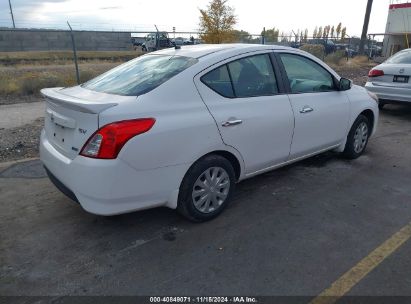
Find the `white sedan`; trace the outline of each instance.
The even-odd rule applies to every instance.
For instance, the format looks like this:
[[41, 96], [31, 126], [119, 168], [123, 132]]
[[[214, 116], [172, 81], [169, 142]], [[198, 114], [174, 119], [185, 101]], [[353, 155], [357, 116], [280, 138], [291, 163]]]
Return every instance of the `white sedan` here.
[[376, 94], [379, 99], [379, 106], [381, 110], [386, 103], [411, 103], [411, 49], [406, 49], [397, 53], [388, 59], [383, 63], [371, 69], [368, 75], [368, 81], [365, 86], [367, 90]]
[[369, 137], [375, 132], [378, 118], [376, 96], [342, 78], [320, 60], [303, 51], [283, 47], [239, 44], [187, 46], [177, 49], [168, 49], [144, 55], [117, 67], [82, 85], [69, 88], [51, 88], [41, 90], [47, 102], [45, 125], [41, 135], [40, 151], [41, 159], [51, 179], [57, 187], [91, 213], [102, 215], [112, 215], [161, 206], [173, 208], [193, 221], [205, 221], [217, 216], [229, 202], [237, 182], [328, 150], [336, 150], [352, 160], [364, 153]]

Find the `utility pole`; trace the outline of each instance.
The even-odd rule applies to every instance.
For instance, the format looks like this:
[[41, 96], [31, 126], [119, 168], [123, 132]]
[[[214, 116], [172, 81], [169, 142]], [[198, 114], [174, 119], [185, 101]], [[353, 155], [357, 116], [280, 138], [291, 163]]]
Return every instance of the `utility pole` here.
[[364, 47], [367, 37], [368, 28], [370, 17], [373, 1], [374, 0], [368, 0], [366, 10], [363, 27], [360, 44], [359, 49], [359, 53], [362, 54], [364, 53]]
[[77, 84], [80, 84], [79, 68], [78, 67], [77, 53], [74, 36], [72, 28], [69, 22], [67, 21], [68, 26], [69, 26], [71, 38], [72, 44], [73, 54], [75, 66], [76, 72], [76, 76]]
[[11, 2], [11, 0], [9, 0], [9, 4], [11, 16], [13, 25], [13, 28], [15, 28], [15, 24], [13, 12]]
[[265, 44], [266, 29], [264, 26], [262, 35], [261, 39], [261, 43], [264, 44]]

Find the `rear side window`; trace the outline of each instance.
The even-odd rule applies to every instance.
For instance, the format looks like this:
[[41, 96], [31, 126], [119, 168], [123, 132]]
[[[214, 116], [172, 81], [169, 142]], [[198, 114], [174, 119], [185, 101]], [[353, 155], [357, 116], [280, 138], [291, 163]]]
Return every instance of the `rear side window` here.
[[267, 54], [262, 54], [239, 59], [219, 67], [204, 75], [201, 79], [203, 83], [222, 96], [231, 98], [236, 97], [252, 97], [272, 95], [279, 93], [276, 79], [269, 55]]
[[213, 70], [205, 75], [201, 78], [202, 82], [204, 83], [213, 90], [221, 95], [225, 97], [231, 98], [235, 97], [234, 94], [227, 67], [228, 66], [225, 65]]
[[196, 63], [198, 59], [180, 56], [152, 55], [145, 55], [132, 60], [113, 69], [83, 84], [82, 87], [95, 91], [113, 94], [131, 96], [136, 96], [144, 94], [154, 89], [174, 76]]

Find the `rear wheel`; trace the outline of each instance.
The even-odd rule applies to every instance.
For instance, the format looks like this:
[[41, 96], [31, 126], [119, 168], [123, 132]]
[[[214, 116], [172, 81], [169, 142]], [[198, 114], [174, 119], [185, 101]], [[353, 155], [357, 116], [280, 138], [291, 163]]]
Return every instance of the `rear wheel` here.
[[215, 217], [221, 213], [227, 205], [235, 188], [235, 173], [232, 165], [227, 159], [218, 155], [209, 155], [196, 162], [189, 170], [184, 178], [180, 187], [180, 191], [177, 209], [182, 215], [190, 220], [197, 222], [207, 221]]
[[346, 158], [353, 159], [358, 158], [364, 151], [367, 145], [370, 133], [371, 133], [371, 126], [369, 121], [367, 117], [363, 115], [359, 115], [352, 126], [350, 131], [347, 137], [346, 145], [343, 154]]

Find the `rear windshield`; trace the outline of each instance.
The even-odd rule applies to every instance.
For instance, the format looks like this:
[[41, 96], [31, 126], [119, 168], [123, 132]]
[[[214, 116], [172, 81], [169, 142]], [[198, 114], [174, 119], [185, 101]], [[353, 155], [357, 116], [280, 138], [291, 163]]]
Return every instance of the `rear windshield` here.
[[386, 61], [386, 63], [397, 64], [411, 64], [411, 51], [409, 50], [405, 51], [402, 51], [397, 53], [391, 57]]
[[113, 94], [131, 96], [136, 96], [144, 94], [152, 90], [197, 62], [198, 60], [194, 58], [179, 56], [153, 55], [144, 55], [121, 65], [83, 84], [82, 87], [95, 91]]

